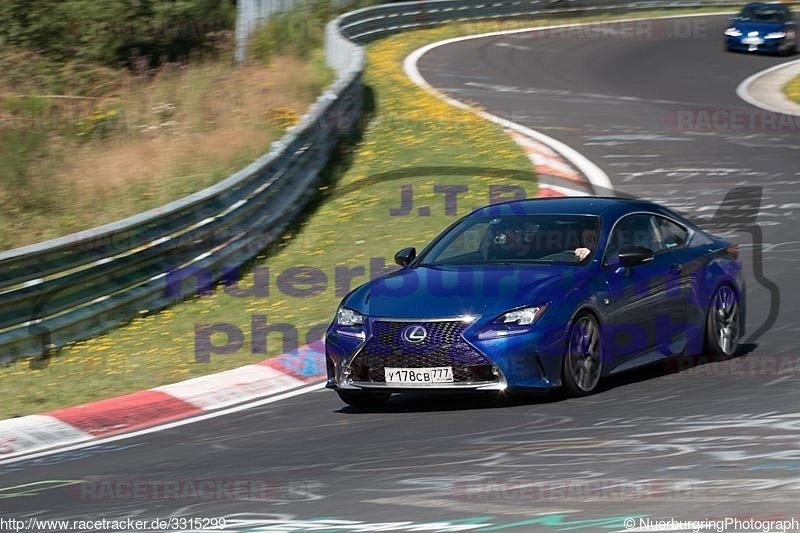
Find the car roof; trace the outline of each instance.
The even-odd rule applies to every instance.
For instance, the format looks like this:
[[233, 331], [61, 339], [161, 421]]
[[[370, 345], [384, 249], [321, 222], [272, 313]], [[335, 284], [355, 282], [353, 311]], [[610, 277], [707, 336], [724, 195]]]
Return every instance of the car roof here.
[[614, 197], [603, 197], [584, 196], [580, 197], [566, 197], [516, 200], [490, 205], [477, 210], [473, 214], [473, 216], [489, 216], [523, 214], [569, 214], [602, 216], [607, 215], [617, 217], [630, 212], [644, 211], [649, 212], [671, 214], [667, 209], [653, 202], [645, 200]]
[[743, 7], [741, 11], [748, 9], [757, 8], [769, 8], [774, 9], [777, 11], [786, 12], [790, 11], [787, 5], [779, 3], [763, 2], [752, 2], [747, 4]]

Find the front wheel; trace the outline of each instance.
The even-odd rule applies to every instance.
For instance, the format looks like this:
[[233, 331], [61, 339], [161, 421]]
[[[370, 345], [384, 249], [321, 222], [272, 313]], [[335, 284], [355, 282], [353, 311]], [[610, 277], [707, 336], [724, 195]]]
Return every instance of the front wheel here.
[[782, 51], [781, 50], [781, 55], [785, 56], [789, 56], [793, 55], [797, 53], [797, 34], [792, 32], [788, 32], [785, 38], [785, 45]]
[[572, 395], [579, 396], [590, 394], [595, 390], [600, 380], [602, 369], [602, 346], [600, 328], [597, 319], [589, 313], [581, 313], [574, 320], [569, 330], [568, 345], [563, 359], [562, 370], [562, 382], [566, 391]]
[[740, 314], [739, 299], [733, 288], [729, 284], [718, 287], [710, 302], [707, 315], [706, 334], [706, 350], [712, 355], [720, 357], [731, 357], [737, 353], [740, 331]]
[[342, 401], [353, 407], [366, 409], [380, 407], [388, 400], [392, 393], [384, 392], [345, 391], [343, 390], [337, 390], [337, 393]]

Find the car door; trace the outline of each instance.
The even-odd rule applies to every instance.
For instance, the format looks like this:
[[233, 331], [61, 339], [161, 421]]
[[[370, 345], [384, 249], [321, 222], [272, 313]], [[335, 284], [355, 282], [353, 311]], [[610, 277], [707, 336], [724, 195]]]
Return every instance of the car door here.
[[692, 239], [692, 231], [682, 224], [670, 218], [659, 216], [655, 216], [655, 220], [660, 236], [662, 249], [660, 253], [664, 254], [670, 258], [669, 265], [670, 271], [677, 275], [669, 280], [668, 296], [674, 299], [675, 308], [680, 313], [675, 315], [672, 322], [673, 334], [673, 340], [681, 336], [685, 337], [690, 328], [704, 328], [705, 303], [701, 294], [702, 282], [700, 276], [706, 260], [707, 252], [706, 246], [689, 244]]
[[[608, 334], [604, 336], [607, 344], [606, 348], [613, 358], [613, 366], [620, 370], [643, 363], [642, 357], [655, 360], [671, 353], [670, 345], [680, 336], [680, 328], [686, 317], [685, 299], [680, 294], [680, 279], [682, 269], [673, 249], [663, 242], [655, 216], [648, 213], [634, 213], [621, 218], [612, 230], [604, 260], [604, 269], [609, 289], [611, 311], [609, 315]], [[630, 267], [621, 266], [618, 256], [620, 252], [633, 247], [648, 249], [654, 253], [651, 258], [640, 264]]]

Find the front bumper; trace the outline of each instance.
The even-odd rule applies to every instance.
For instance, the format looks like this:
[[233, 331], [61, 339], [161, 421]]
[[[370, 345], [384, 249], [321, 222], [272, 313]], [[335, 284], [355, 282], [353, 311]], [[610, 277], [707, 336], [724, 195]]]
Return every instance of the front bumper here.
[[[466, 332], [472, 326], [457, 319], [421, 320], [369, 318], [360, 337], [350, 329], [331, 326], [326, 335], [327, 388], [340, 390], [368, 390], [390, 392], [417, 392], [502, 391], [509, 388], [546, 389], [560, 386], [560, 358], [542, 358], [538, 349], [540, 345], [538, 335], [533, 332], [501, 338], [479, 340]], [[453, 382], [417, 384], [409, 383], [386, 383], [384, 367], [411, 368], [444, 367], [453, 367]], [[400, 337], [402, 329], [410, 325], [423, 325], [431, 332], [429, 344], [405, 343]]]
[[735, 51], [760, 52], [769, 53], [776, 53], [783, 50], [788, 46], [786, 38], [773, 38], [767, 39], [763, 37], [748, 37], [742, 36], [740, 37], [727, 37], [726, 44], [728, 50]]

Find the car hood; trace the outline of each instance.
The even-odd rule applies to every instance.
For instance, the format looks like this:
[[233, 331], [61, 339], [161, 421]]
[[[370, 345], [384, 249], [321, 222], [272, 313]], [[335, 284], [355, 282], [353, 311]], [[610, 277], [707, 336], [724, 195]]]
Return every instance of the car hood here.
[[366, 315], [401, 318], [448, 318], [466, 315], [498, 315], [510, 309], [522, 306], [539, 304], [545, 290], [561, 280], [572, 286], [577, 277], [582, 277], [588, 267], [545, 265], [528, 266], [453, 267], [427, 266], [404, 269], [376, 279], [355, 290], [343, 304]]
[[747, 36], [751, 32], [756, 31], [760, 35], [772, 32], [784, 30], [785, 24], [781, 22], [766, 22], [744, 21], [736, 21], [731, 25], [742, 32], [743, 36]]

